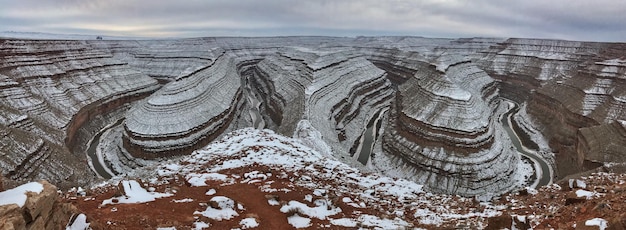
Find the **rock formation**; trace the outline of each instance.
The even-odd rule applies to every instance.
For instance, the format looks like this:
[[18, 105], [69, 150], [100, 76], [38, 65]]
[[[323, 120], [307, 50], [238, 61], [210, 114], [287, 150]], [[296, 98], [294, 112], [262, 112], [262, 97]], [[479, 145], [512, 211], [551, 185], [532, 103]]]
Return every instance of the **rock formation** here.
[[120, 105], [147, 95], [158, 87], [155, 80], [130, 68], [126, 64], [114, 58], [110, 52], [92, 47], [84, 41], [45, 41], [23, 40], [0, 40], [0, 98], [0, 122], [2, 126], [3, 145], [0, 149], [4, 157], [0, 159], [2, 174], [11, 180], [26, 181], [37, 178], [49, 180], [54, 183], [65, 186], [77, 183], [86, 183], [94, 177], [85, 163], [85, 154], [78, 152], [89, 140], [91, 132], [80, 131], [83, 125], [102, 114], [117, 109]]
[[490, 75], [499, 80], [503, 96], [519, 102], [527, 101], [529, 114], [541, 127], [542, 134], [549, 138], [551, 148], [557, 152], [556, 157], [558, 173], [562, 176], [590, 169], [583, 161], [578, 161], [577, 153], [585, 152], [577, 149], [577, 134], [582, 128], [602, 125], [624, 119], [626, 112], [623, 99], [626, 92], [624, 77], [624, 44], [616, 43], [599, 43], [530, 39], [509, 39], [490, 48], [481, 59], [482, 66]]
[[222, 55], [216, 59], [212, 65], [191, 73], [187, 76], [183, 76], [167, 84], [160, 90], [132, 108], [125, 117], [124, 147], [136, 157], [151, 158], [185, 154], [203, 146], [223, 132], [237, 113], [242, 97], [239, 78], [234, 58], [228, 55]]
[[[414, 37], [369, 37], [347, 38], [319, 37], [279, 37], [275, 38], [210, 38], [132, 41], [77, 41], [0, 39], [0, 154], [1, 173], [10, 181], [25, 181], [37, 178], [47, 179], [62, 187], [91, 183], [95, 178], [87, 163], [118, 173], [143, 165], [133, 157], [149, 159], [187, 154], [229, 131], [251, 126], [272, 129], [283, 135], [293, 135], [299, 124], [310, 124], [337, 157], [355, 165], [369, 124], [379, 124], [368, 159], [363, 167], [413, 179], [438, 192], [475, 195], [487, 192], [501, 193], [513, 187], [519, 158], [499, 124], [499, 118], [506, 110], [499, 98], [515, 101], [523, 108], [516, 118], [532, 138], [524, 138], [524, 142], [545, 138], [541, 152], [555, 151], [559, 177], [581, 172], [607, 161], [622, 163], [623, 123], [626, 118], [626, 61], [624, 44], [528, 39], [434, 39]], [[616, 138], [600, 138], [611, 133]]]
[[438, 192], [472, 195], [505, 190], [513, 186], [511, 178], [516, 171], [519, 160], [517, 153], [511, 150], [510, 140], [506, 137], [498, 121], [498, 104], [494, 100], [497, 93], [494, 82], [485, 72], [468, 62], [461, 62], [437, 69], [432, 65], [425, 64], [415, 75], [400, 86], [395, 105], [389, 120], [389, 126], [383, 140], [383, 149], [401, 159], [401, 164], [410, 173], [406, 175], [423, 183]]
[[32, 182], [10, 190], [0, 192], [0, 196], [2, 204], [0, 204], [0, 228], [5, 229], [64, 229], [70, 218], [79, 213], [77, 208], [69, 203], [61, 202], [57, 192], [57, 188], [46, 181]]

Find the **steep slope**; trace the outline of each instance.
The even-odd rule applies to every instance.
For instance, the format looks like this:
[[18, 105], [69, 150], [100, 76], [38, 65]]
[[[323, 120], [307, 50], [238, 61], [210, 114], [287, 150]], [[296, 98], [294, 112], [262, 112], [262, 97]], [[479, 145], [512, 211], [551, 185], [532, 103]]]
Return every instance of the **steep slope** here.
[[494, 99], [497, 94], [493, 80], [470, 62], [459, 62], [439, 71], [433, 66], [422, 68], [410, 79], [400, 87], [395, 106], [389, 119], [389, 126], [383, 137], [383, 149], [395, 157], [390, 158], [401, 168], [389, 170], [400, 175], [404, 171], [408, 171], [407, 177], [413, 178], [436, 192], [451, 193], [471, 196], [488, 192], [498, 193], [511, 189], [514, 185], [513, 177], [517, 172], [520, 157], [512, 150], [510, 141], [500, 126], [497, 119], [502, 111]]
[[[624, 69], [622, 59], [624, 55], [624, 45], [617, 43], [597, 43], [530, 39], [510, 39], [491, 48], [481, 60], [482, 67], [499, 81], [504, 96], [517, 102], [528, 101], [528, 113], [541, 128], [542, 134], [550, 139], [550, 147], [555, 150], [559, 175], [563, 176], [597, 167], [597, 164], [588, 164], [589, 162], [579, 161], [577, 155], [588, 150], [580, 150], [576, 147], [585, 145], [577, 142], [577, 134], [582, 128], [608, 124], [624, 118], [624, 75]], [[609, 140], [606, 144], [611, 145]]]
[[205, 145], [219, 135], [225, 129], [236, 114], [242, 100], [241, 83], [233, 57], [225, 53], [216, 59], [212, 65], [179, 78], [167, 84], [160, 90], [135, 106], [127, 113], [124, 123], [125, 132], [123, 137], [124, 147], [134, 156], [148, 159], [152, 158], [186, 154], [200, 147]]
[[[94, 177], [85, 163], [85, 155], [79, 150], [86, 144], [90, 137], [80, 130], [83, 125], [91, 119], [115, 109], [119, 106], [142, 97], [158, 88], [157, 82], [149, 77], [127, 67], [126, 63], [114, 59], [110, 53], [105, 50], [95, 49], [84, 42], [75, 41], [0, 40], [0, 78], [3, 83], [0, 92], [0, 103], [3, 125], [25, 132], [9, 132], [8, 135], [32, 135], [40, 139], [32, 146], [37, 146], [34, 151], [18, 151], [8, 150], [5, 154], [11, 161], [21, 159], [21, 162], [5, 162], [1, 172], [15, 180], [31, 180], [35, 178], [43, 178], [64, 186], [78, 182], [83, 184]], [[8, 137], [15, 140], [24, 139], [20, 137]], [[18, 141], [16, 143], [30, 143]]]

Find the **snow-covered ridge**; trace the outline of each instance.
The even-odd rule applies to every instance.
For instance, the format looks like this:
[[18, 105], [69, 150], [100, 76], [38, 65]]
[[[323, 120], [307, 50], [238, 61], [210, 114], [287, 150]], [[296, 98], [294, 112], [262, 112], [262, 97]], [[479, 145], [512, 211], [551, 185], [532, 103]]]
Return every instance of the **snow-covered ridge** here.
[[[402, 101], [390, 117], [399, 119], [391, 124], [388, 131], [384, 134], [383, 150], [396, 155], [391, 157], [392, 164], [401, 167], [388, 169], [396, 175], [404, 175], [422, 183], [433, 191], [466, 195], [475, 195], [487, 192], [495, 193], [504, 192], [513, 186], [519, 158], [515, 152], [510, 150], [511, 143], [498, 122], [497, 117], [504, 112], [493, 100], [498, 90], [485, 90], [494, 87], [493, 80], [483, 71], [470, 62], [461, 61], [449, 66], [443, 74], [434, 68], [419, 71], [399, 89]], [[387, 168], [385, 158], [381, 158], [378, 167]], [[411, 165], [419, 170], [413, 169], [405, 164]]]
[[[300, 140], [279, 135], [270, 130], [261, 130], [246, 128], [227, 133], [222, 138], [195, 152], [178, 160], [148, 166], [128, 173], [127, 177], [142, 177], [153, 186], [158, 187], [172, 183], [174, 178], [183, 178], [192, 188], [204, 188], [211, 205], [198, 211], [189, 210], [189, 215], [207, 217], [211, 225], [230, 220], [237, 222], [245, 217], [251, 201], [243, 202], [233, 194], [223, 194], [223, 188], [228, 187], [253, 184], [265, 195], [264, 210], [277, 209], [282, 213], [271, 220], [256, 217], [256, 221], [262, 226], [268, 221], [277, 222], [287, 222], [295, 227], [322, 226], [355, 227], [357, 223], [368, 227], [390, 229], [413, 227], [449, 225], [458, 222], [459, 217], [467, 217], [466, 223], [476, 226], [480, 224], [478, 219], [501, 215], [500, 208], [487, 204], [482, 204], [481, 210], [463, 208], [459, 209], [445, 207], [470, 205], [473, 199], [454, 196], [432, 194], [424, 191], [423, 186], [407, 180], [387, 177], [372, 173], [363, 173], [354, 168], [342, 163], [332, 156], [318, 152], [308, 147]], [[181, 198], [175, 197], [158, 199], [170, 199], [178, 204]], [[140, 197], [153, 197], [143, 190]], [[257, 167], [268, 167], [269, 170], [259, 171]], [[125, 190], [129, 181], [122, 180]], [[192, 197], [189, 202], [204, 198]], [[111, 183], [115, 184], [120, 178], [115, 178]], [[294, 195], [299, 198], [284, 199]]]
[[227, 127], [241, 101], [240, 79], [234, 57], [225, 54], [219, 58], [209, 67], [197, 71], [188, 77], [178, 79], [167, 84], [160, 90], [132, 108], [126, 116], [124, 140], [126, 147], [133, 155], [148, 158], [171, 155], [174, 151], [182, 154], [189, 152], [211, 140], [207, 135], [215, 133], [219, 135], [221, 129]]

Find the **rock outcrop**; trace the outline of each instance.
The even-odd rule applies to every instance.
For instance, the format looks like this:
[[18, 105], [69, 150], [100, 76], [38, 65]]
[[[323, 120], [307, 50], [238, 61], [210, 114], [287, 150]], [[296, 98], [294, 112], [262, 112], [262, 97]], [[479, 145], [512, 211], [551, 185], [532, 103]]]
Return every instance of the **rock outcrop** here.
[[77, 208], [70, 203], [60, 202], [56, 187], [44, 180], [39, 182], [32, 182], [0, 193], [2, 205], [0, 205], [0, 229], [64, 229], [71, 217], [79, 213]]
[[460, 62], [438, 69], [432, 65], [427, 64], [405, 83], [400, 86], [397, 98], [389, 120], [389, 126], [383, 140], [383, 150], [400, 158], [400, 170], [408, 171], [407, 176], [415, 179], [437, 192], [460, 194], [473, 196], [487, 192], [496, 192], [509, 189], [514, 186], [511, 179], [516, 172], [519, 159], [517, 153], [511, 150], [511, 143], [499, 124], [498, 119], [500, 113], [498, 103], [494, 99], [497, 94], [494, 82], [486, 73], [469, 62]]
[[125, 132], [123, 139], [125, 148], [134, 156], [144, 158], [154, 158], [186, 154], [205, 145], [223, 132], [235, 116], [242, 101], [241, 80], [238, 74], [234, 57], [226, 54], [217, 58], [213, 64], [177, 79], [167, 84], [160, 90], [132, 108], [126, 115], [124, 123]]

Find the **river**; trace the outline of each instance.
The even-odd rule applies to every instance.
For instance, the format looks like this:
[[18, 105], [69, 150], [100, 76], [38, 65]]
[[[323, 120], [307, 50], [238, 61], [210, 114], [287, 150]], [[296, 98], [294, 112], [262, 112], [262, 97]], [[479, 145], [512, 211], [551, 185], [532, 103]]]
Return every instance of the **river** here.
[[[511, 128], [512, 120], [513, 115], [519, 111], [519, 107], [517, 103], [506, 100], [506, 102], [514, 106], [509, 111], [502, 116], [501, 122], [508, 135], [509, 135], [512, 142], [517, 151], [524, 157], [530, 159], [535, 165], [535, 175], [537, 176], [537, 180], [530, 186], [534, 188], [547, 185], [552, 183], [553, 173], [552, 169], [546, 161], [534, 151], [524, 146], [523, 146], [518, 134]], [[540, 167], [536, 167], [537, 164]]]
[[108, 130], [122, 123], [124, 119], [119, 119], [117, 122], [104, 128], [97, 133], [92, 140], [88, 143], [89, 147], [87, 150], [87, 154], [89, 158], [89, 163], [92, 169], [97, 174], [102, 177], [106, 179], [110, 179], [113, 175], [112, 171], [107, 167], [102, 156], [97, 154], [97, 146], [99, 145], [102, 134]]
[[366, 165], [373, 150], [373, 147], [378, 136], [379, 131], [382, 123], [381, 119], [380, 119], [385, 110], [380, 110], [375, 116], [371, 118], [367, 125], [366, 130], [362, 136], [360, 142], [361, 142], [360, 146], [357, 150], [359, 153], [357, 160], [364, 165]]

